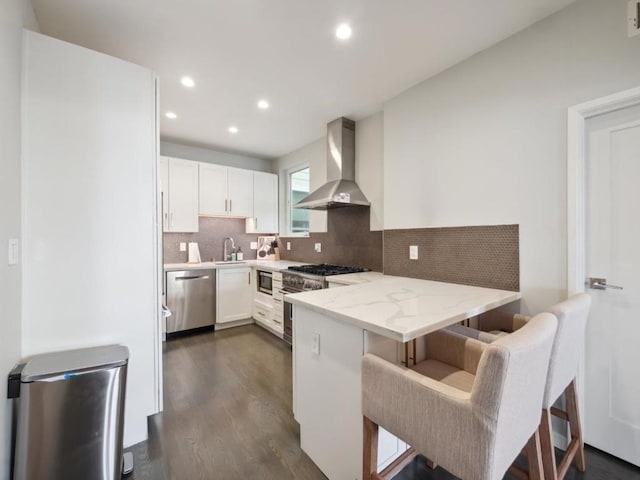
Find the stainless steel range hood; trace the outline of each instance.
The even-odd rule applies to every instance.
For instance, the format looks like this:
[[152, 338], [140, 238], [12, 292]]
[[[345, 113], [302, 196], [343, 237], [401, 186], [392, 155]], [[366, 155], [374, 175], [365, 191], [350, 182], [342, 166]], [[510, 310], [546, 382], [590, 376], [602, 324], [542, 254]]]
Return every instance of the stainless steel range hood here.
[[327, 129], [327, 183], [311, 193], [296, 204], [294, 208], [325, 210], [330, 208], [354, 206], [369, 206], [370, 203], [355, 182], [355, 122], [346, 118], [342, 117], [329, 123]]

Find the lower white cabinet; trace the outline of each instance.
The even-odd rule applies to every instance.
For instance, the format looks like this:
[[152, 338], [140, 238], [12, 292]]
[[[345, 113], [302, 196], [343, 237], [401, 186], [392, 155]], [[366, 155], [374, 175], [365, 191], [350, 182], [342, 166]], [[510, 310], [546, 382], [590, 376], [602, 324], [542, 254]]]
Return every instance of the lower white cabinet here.
[[248, 319], [252, 317], [253, 289], [250, 267], [235, 267], [231, 268], [220, 268], [216, 269], [216, 288], [217, 292], [216, 323], [221, 324], [235, 321]]

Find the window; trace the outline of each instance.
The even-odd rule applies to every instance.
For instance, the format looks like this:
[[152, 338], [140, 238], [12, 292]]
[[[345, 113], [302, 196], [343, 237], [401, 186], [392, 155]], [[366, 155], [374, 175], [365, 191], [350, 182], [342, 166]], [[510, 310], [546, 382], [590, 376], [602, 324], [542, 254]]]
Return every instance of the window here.
[[294, 208], [294, 205], [310, 193], [310, 171], [309, 166], [288, 171], [287, 184], [288, 189], [287, 224], [288, 233], [293, 234], [307, 234], [309, 231], [309, 210]]

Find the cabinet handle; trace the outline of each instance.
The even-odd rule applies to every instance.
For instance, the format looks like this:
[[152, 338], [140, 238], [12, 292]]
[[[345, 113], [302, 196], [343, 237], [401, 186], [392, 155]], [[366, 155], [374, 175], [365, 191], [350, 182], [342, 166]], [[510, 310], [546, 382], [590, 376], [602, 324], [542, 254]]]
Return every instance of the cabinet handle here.
[[228, 211], [228, 199], [225, 199], [225, 213], [229, 212]]
[[168, 213], [166, 212], [164, 212], [164, 227], [167, 228], [168, 228]]
[[250, 286], [251, 282], [251, 272], [248, 272], [248, 283]]
[[232, 199], [229, 199], [229, 213], [233, 212], [232, 211]]
[[253, 217], [255, 218], [255, 227], [257, 230], [258, 226], [258, 219], [257, 217]]

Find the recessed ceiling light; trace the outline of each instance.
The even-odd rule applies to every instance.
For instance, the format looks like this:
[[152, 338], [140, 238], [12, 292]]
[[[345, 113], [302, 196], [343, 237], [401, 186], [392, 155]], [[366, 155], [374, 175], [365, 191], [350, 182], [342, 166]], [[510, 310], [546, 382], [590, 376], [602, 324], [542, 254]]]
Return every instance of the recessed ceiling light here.
[[186, 87], [191, 88], [195, 86], [195, 82], [194, 81], [191, 77], [185, 76], [181, 78], [181, 84]]
[[177, 117], [176, 113], [169, 111], [165, 113], [165, 116], [170, 119], [176, 119]]
[[269, 107], [269, 103], [265, 100], [263, 99], [258, 101], [257, 106], [261, 109], [268, 109]]
[[352, 33], [352, 29], [351, 28], [348, 24], [344, 23], [339, 25], [336, 29], [335, 33], [337, 38], [341, 40], [345, 40], [351, 37]]
[[229, 132], [233, 134], [235, 134], [239, 132], [239, 129], [235, 126], [230, 126], [228, 129]]

